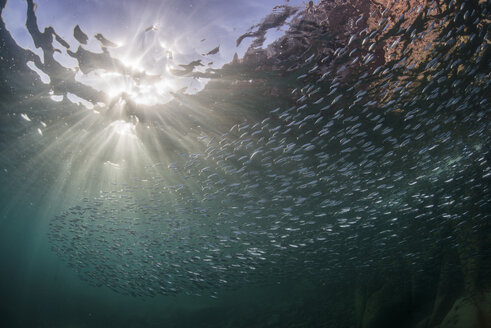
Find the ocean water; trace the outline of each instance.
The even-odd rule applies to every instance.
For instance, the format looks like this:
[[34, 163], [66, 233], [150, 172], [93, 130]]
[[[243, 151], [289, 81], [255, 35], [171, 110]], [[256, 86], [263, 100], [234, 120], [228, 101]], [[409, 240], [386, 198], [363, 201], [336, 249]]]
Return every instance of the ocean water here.
[[103, 1], [0, 1], [0, 323], [0, 327], [176, 327], [491, 328], [490, 118], [489, 1], [258, 1]]

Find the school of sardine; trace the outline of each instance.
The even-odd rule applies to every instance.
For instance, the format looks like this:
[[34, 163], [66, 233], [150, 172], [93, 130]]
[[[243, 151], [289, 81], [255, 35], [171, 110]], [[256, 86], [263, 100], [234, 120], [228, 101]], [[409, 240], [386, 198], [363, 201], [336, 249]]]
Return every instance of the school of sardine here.
[[[180, 159], [162, 169], [162, 174], [120, 185], [93, 198], [86, 198], [50, 221], [49, 237], [52, 249], [86, 281], [95, 286], [107, 287], [119, 293], [136, 297], [185, 294], [218, 297], [221, 290], [255, 284], [271, 284], [306, 276], [316, 279], [342, 279], [343, 270], [369, 270], [376, 267], [396, 270], [401, 261], [418, 269], [423, 261], [431, 261], [430, 249], [436, 247], [458, 247], [459, 235], [480, 229], [490, 218], [489, 99], [489, 1], [425, 1], [397, 17], [388, 16], [382, 8], [367, 15], [352, 18], [356, 33], [347, 36], [334, 51], [326, 52], [313, 48], [297, 59], [298, 67], [293, 73], [298, 87], [291, 92], [296, 97], [290, 106], [263, 109], [261, 119], [235, 122], [224, 133], [214, 134], [203, 131], [196, 138], [197, 152], [180, 154]], [[368, 19], [379, 20], [373, 29], [366, 28]], [[415, 12], [419, 14], [409, 22], [406, 17]], [[380, 47], [386, 57], [380, 65]], [[414, 46], [423, 40], [427, 42], [421, 47]]]

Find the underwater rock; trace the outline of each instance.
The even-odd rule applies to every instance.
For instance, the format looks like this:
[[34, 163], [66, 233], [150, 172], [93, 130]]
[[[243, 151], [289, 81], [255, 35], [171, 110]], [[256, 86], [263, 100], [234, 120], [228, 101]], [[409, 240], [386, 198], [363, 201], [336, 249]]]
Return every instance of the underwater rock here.
[[455, 299], [463, 292], [454, 286], [461, 284], [461, 277], [457, 277], [449, 272], [452, 265], [448, 256], [442, 260], [440, 276], [439, 275], [437, 291], [433, 306], [433, 309], [429, 317], [416, 327], [431, 327], [439, 324], [451, 309], [455, 300]]
[[451, 310], [443, 320], [439, 328], [491, 328], [491, 292], [487, 292], [475, 298], [470, 298], [466, 297], [456, 300]]
[[382, 287], [367, 297], [361, 323], [361, 328], [395, 327], [401, 324], [401, 322], [408, 322], [404, 319], [411, 313], [407, 310], [411, 307], [411, 300], [409, 287], [389, 279]]

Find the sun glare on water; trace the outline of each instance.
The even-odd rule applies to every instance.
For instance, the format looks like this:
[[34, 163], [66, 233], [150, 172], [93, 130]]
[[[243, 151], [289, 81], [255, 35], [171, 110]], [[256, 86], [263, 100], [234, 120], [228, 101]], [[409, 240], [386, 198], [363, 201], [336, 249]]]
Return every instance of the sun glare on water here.
[[141, 65], [139, 60], [129, 59], [120, 60], [129, 71], [124, 73], [116, 72], [105, 72], [98, 74], [101, 85], [100, 89], [108, 95], [109, 101], [113, 101], [116, 97], [120, 97], [123, 94], [136, 104], [146, 106], [154, 106], [160, 104], [164, 104], [172, 100], [172, 95], [168, 92], [173, 90], [172, 83], [170, 79], [166, 75], [167, 72], [157, 75], [148, 74], [143, 66]]
[[110, 126], [115, 133], [122, 136], [130, 136], [135, 137], [135, 131], [136, 127], [135, 124], [122, 120], [118, 120], [111, 123]]

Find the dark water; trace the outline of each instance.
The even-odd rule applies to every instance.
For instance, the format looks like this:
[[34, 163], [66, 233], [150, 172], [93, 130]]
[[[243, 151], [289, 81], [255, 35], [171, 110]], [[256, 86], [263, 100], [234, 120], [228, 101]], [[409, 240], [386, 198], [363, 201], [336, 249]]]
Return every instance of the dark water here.
[[[268, 10], [250, 4], [251, 22], [224, 2], [148, 4], [147, 10], [164, 8], [166, 20], [132, 24], [127, 16], [122, 41], [116, 39], [109, 15], [106, 22], [56, 20], [45, 29], [46, 13], [84, 13], [81, 5], [1, 2], [3, 22], [0, 28], [0, 187], [1, 199], [0, 259], [1, 327], [334, 327], [491, 327], [491, 261], [489, 133], [489, 1], [445, 1], [326, 1], [302, 3], [272, 3]], [[218, 7], [221, 25], [194, 26], [191, 34], [178, 29], [191, 24], [185, 17], [204, 17]], [[131, 7], [130, 3], [113, 4], [114, 16]]]

